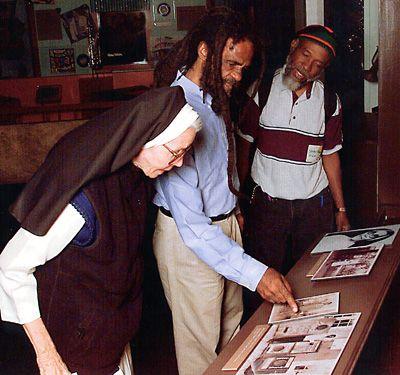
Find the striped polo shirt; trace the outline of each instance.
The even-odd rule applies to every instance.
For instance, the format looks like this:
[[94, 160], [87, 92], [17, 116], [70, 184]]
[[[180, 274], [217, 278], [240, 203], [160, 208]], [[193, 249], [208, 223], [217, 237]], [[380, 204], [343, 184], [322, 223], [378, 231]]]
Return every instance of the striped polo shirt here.
[[252, 178], [262, 189], [266, 193], [272, 197], [290, 200], [311, 198], [328, 186], [328, 180], [322, 164], [321, 155], [327, 155], [336, 152], [342, 148], [342, 118], [340, 102], [338, 98], [335, 112], [325, 125], [324, 92], [323, 82], [315, 81], [298, 99], [294, 93], [283, 85], [282, 78], [282, 69], [275, 73], [267, 103], [263, 109], [258, 124], [254, 124], [254, 120], [241, 123], [239, 134], [250, 142], [258, 142], [251, 171]]

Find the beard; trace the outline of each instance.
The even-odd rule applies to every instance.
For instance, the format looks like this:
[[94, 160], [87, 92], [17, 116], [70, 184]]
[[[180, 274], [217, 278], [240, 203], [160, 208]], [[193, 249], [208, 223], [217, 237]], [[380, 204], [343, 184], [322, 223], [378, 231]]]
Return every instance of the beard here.
[[[313, 77], [308, 74], [301, 66], [293, 64], [291, 59], [291, 55], [289, 54], [286, 59], [286, 63], [283, 67], [283, 83], [285, 87], [292, 91], [296, 91], [308, 84], [310, 82], [312, 82], [318, 79], [320, 75], [317, 75]], [[297, 69], [304, 77], [304, 81], [299, 81], [292, 77], [291, 73], [293, 69]]]
[[233, 91], [239, 87], [240, 84], [241, 83], [232, 78], [224, 78], [223, 81], [224, 90], [226, 94], [230, 97], [231, 96]]

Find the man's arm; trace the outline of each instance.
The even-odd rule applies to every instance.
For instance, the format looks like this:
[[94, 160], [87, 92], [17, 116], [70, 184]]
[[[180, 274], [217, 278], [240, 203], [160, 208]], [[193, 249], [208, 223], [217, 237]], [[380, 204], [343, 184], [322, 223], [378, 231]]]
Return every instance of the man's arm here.
[[[331, 191], [335, 205], [337, 209], [345, 208], [345, 204], [343, 195], [342, 184], [342, 178], [341, 171], [340, 158], [338, 152], [334, 152], [334, 153], [322, 156], [323, 166], [328, 178], [329, 183], [329, 187]], [[339, 231], [350, 230], [350, 224], [346, 212], [338, 210], [335, 217], [337, 229]]]
[[237, 170], [241, 188], [242, 187], [250, 173], [251, 169], [251, 164], [253, 159], [254, 153], [254, 149], [253, 144], [242, 137], [239, 134], [236, 138], [237, 154]]
[[187, 155], [184, 166], [164, 174], [158, 178], [158, 186], [161, 190], [171, 212], [181, 236], [186, 246], [192, 250], [195, 254], [215, 271], [228, 279], [238, 283], [253, 291], [257, 289], [261, 296], [271, 302], [283, 303], [288, 301], [294, 309], [295, 305], [290, 288], [280, 274], [264, 265], [244, 252], [238, 244], [224, 234], [219, 226], [212, 225], [211, 221], [204, 213], [202, 197], [198, 184], [197, 172], [191, 155]]

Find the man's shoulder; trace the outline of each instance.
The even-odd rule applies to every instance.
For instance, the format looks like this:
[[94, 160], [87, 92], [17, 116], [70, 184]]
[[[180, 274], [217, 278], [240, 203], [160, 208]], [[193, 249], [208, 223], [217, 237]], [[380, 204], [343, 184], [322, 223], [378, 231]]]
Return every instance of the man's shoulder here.
[[328, 83], [318, 80], [314, 81], [314, 82], [324, 94], [325, 96], [327, 95], [338, 96], [338, 95], [334, 88]]

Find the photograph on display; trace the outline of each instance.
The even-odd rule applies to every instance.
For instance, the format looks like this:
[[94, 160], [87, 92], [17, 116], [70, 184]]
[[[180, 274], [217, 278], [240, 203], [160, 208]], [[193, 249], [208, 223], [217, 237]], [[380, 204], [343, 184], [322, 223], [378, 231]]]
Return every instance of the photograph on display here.
[[95, 25], [91, 15], [90, 10], [88, 5], [85, 4], [81, 6], [70, 11], [60, 14], [65, 31], [72, 44], [86, 38], [89, 36], [90, 30], [94, 30]]
[[345, 314], [331, 314], [299, 320], [284, 322], [272, 325], [269, 330], [236, 373], [238, 375], [279, 374], [293, 375], [297, 374], [312, 375], [331, 375], [360, 317], [361, 313], [347, 313]]
[[321, 239], [311, 252], [311, 254], [327, 252], [343, 249], [348, 249], [357, 247], [368, 246], [372, 244], [381, 244], [391, 246], [400, 228], [400, 224], [395, 225], [391, 225], [371, 228], [367, 228], [347, 231], [328, 233]]
[[295, 299], [299, 309], [298, 313], [294, 313], [290, 307], [286, 304], [274, 304], [270, 316], [268, 323], [273, 324], [279, 323], [285, 321], [289, 321], [307, 318], [313, 316], [317, 316], [337, 313], [339, 310], [339, 291], [334, 293], [325, 294], [299, 299]]
[[319, 280], [364, 276], [369, 274], [383, 247], [383, 245], [370, 245], [372, 246], [351, 249], [332, 251], [311, 279], [312, 281]]

